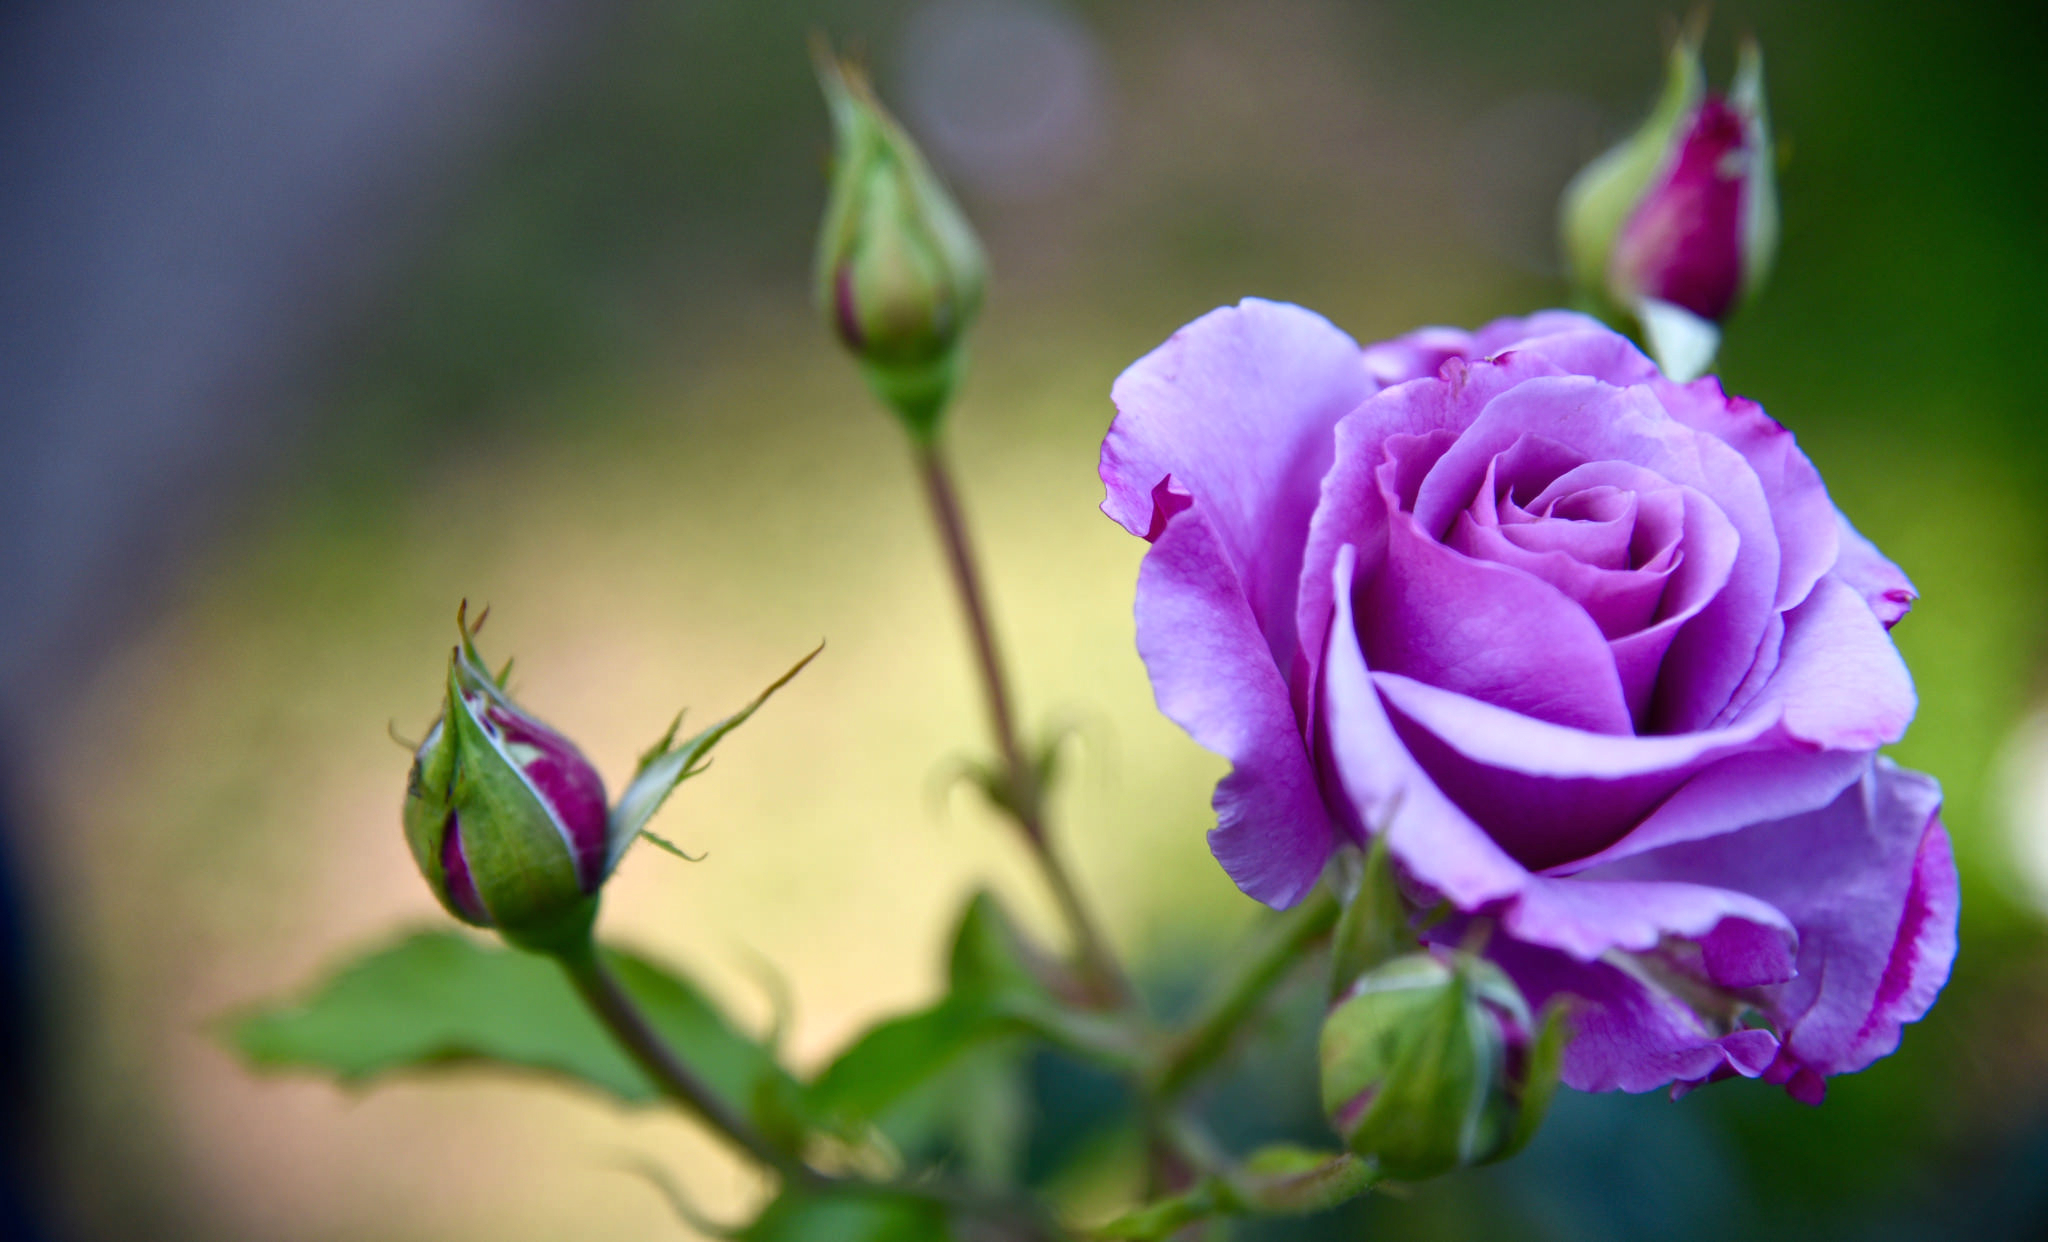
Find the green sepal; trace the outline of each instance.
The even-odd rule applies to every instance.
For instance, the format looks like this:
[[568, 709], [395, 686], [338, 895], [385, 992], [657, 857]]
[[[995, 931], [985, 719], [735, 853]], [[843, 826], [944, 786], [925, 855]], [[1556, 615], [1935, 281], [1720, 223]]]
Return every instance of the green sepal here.
[[861, 372], [872, 392], [890, 409], [918, 445], [930, 445], [936, 442], [943, 419], [966, 365], [966, 349], [963, 344], [934, 359], [895, 361], [861, 358]]
[[1728, 95], [1729, 104], [1742, 116], [1748, 129], [1745, 144], [1752, 154], [1745, 191], [1742, 243], [1744, 270], [1742, 301], [1752, 301], [1765, 283], [1774, 264], [1780, 238], [1780, 211], [1776, 189], [1776, 151], [1773, 146], [1763, 80], [1763, 57], [1757, 40], [1745, 37], [1739, 47], [1736, 72]]
[[1182, 1192], [1143, 1204], [1087, 1232], [1091, 1237], [1139, 1242], [1158, 1242], [1194, 1224], [1217, 1217], [1253, 1215], [1302, 1216], [1329, 1210], [1370, 1190], [1380, 1179], [1375, 1167], [1353, 1154], [1324, 1152], [1288, 1144], [1274, 1144], [1256, 1151], [1228, 1173], [1207, 1175]]
[[1160, 1242], [1189, 1226], [1230, 1211], [1229, 1189], [1220, 1178], [1206, 1177], [1185, 1191], [1134, 1208], [1087, 1232], [1090, 1237], [1119, 1242]]
[[1666, 376], [1675, 382], [1688, 383], [1709, 371], [1723, 336], [1719, 325], [1675, 304], [1652, 298], [1641, 298], [1634, 304], [1633, 311], [1646, 349]]
[[1333, 1153], [1287, 1144], [1276, 1144], [1256, 1150], [1246, 1158], [1231, 1180], [1241, 1211], [1273, 1215], [1305, 1215], [1328, 1210], [1369, 1191], [1379, 1178], [1378, 1170], [1352, 1153]]
[[1358, 977], [1379, 964], [1418, 947], [1405, 902], [1394, 874], [1386, 830], [1375, 833], [1361, 860], [1355, 852], [1347, 855], [1358, 862], [1357, 882], [1350, 893], [1333, 933], [1329, 995], [1334, 1003]]
[[1514, 1121], [1503, 1148], [1493, 1159], [1504, 1159], [1515, 1154], [1527, 1145], [1540, 1127], [1560, 1083], [1563, 1057], [1571, 1032], [1569, 1016], [1563, 1004], [1555, 1002], [1545, 1008], [1540, 1026], [1528, 1052], [1525, 1076], [1511, 1104], [1514, 1109]]
[[1360, 978], [1325, 1021], [1320, 1042], [1323, 1104], [1350, 1148], [1389, 1177], [1416, 1181], [1499, 1157], [1513, 1133], [1518, 1088], [1506, 1081], [1506, 1043], [1497, 1009], [1523, 1032], [1531, 1027], [1526, 1004], [1509, 979], [1493, 964], [1464, 953], [1450, 966], [1427, 953], [1394, 959]]
[[[445, 790], [439, 804], [459, 809], [463, 851], [473, 883], [493, 926], [515, 943], [545, 948], [574, 935], [577, 924], [588, 927], [592, 898], [584, 892], [563, 828], [508, 754], [477, 718], [469, 696], [488, 687], [488, 693], [497, 694], [495, 683], [459, 655], [450, 661], [442, 729], [453, 751]], [[445, 814], [433, 839], [430, 879], [437, 893], [444, 893], [446, 881], [440, 862], [440, 834], [445, 832]]]
[[[480, 1067], [548, 1076], [589, 1088], [627, 1105], [655, 1105], [666, 1098], [585, 1007], [559, 967], [536, 956], [488, 946], [450, 930], [419, 933], [345, 963], [301, 998], [265, 1004], [232, 1016], [223, 1024], [222, 1035], [253, 1068], [274, 1071], [315, 1071], [354, 1087], [401, 1075]], [[683, 975], [637, 955], [605, 950], [606, 961], [654, 1026], [715, 1091], [742, 1112], [755, 1112], [763, 1099], [801, 1102], [801, 1091], [768, 1050], [738, 1030], [700, 988]]]
[[[747, 705], [678, 745], [674, 739], [683, 717], [680, 712], [662, 738], [641, 756], [634, 776], [611, 809], [608, 817], [606, 873], [615, 868], [628, 847], [641, 835], [646, 825], [679, 783], [704, 771], [710, 750], [723, 738], [750, 718], [774, 693], [786, 685], [824, 649], [823, 642], [763, 690]], [[673, 851], [688, 858], [679, 848]]]

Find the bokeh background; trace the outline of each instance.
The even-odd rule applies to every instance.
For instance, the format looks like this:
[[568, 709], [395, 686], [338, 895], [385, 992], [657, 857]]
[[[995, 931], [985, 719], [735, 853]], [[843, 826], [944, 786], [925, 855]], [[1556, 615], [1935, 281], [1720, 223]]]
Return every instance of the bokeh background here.
[[[1602, 0], [1536, 5], [1457, 0], [369, 0], [338, 4], [19, 0], [0, 9], [0, 904], [5, 1143], [0, 1235], [34, 1239], [525, 1239], [688, 1236], [621, 1156], [653, 1156], [711, 1211], [743, 1211], [760, 1186], [693, 1130], [544, 1085], [463, 1074], [349, 1094], [316, 1081], [251, 1077], [212, 1038], [223, 1012], [298, 988], [355, 948], [440, 919], [403, 850], [396, 814], [410, 737], [431, 718], [457, 599], [489, 600], [488, 651], [518, 654], [522, 695], [618, 779], [679, 704], [727, 711], [823, 636], [826, 656], [738, 736], [656, 825], [708, 861], [636, 853], [608, 894], [607, 933], [684, 963], [751, 1023], [769, 1020], [768, 961], [798, 996], [792, 1047], [808, 1065], [875, 1016], [929, 997], [953, 909], [979, 883], [1051, 927], [1020, 853], [946, 771], [980, 736], [970, 669], [900, 439], [814, 320], [807, 276], [828, 135], [803, 50], [813, 27], [858, 44], [985, 232], [996, 277], [952, 439], [1028, 715], [1080, 727], [1058, 827], [1117, 939], [1161, 994], [1182, 990], [1254, 911], [1206, 857], [1207, 793], [1220, 768], [1152, 711], [1128, 608], [1140, 546], [1098, 515], [1094, 460], [1117, 370], [1200, 311], [1253, 293], [1312, 304], [1362, 340], [1560, 302], [1551, 212], [1569, 172], [1638, 119], [1654, 91], [1673, 6]], [[1738, 30], [1760, 34], [1784, 156], [1784, 252], [1774, 285], [1733, 327], [1720, 371], [1796, 431], [1849, 514], [1917, 580], [1923, 600], [1895, 633], [1920, 683], [1922, 712], [1897, 757], [1942, 778], [1966, 892], [1962, 952], [1948, 994], [1893, 1059], [1833, 1087], [1818, 1111], [1741, 1081], [1683, 1099], [1570, 1096], [1519, 1161], [1267, 1234], [1381, 1238], [2034, 1237], [2048, 1233], [2048, 529], [2040, 504], [2048, 425], [2037, 354], [2048, 339], [2048, 139], [2038, 88], [2048, 49], [2039, 5], [1720, 4], [1709, 67], [1724, 82]], [[1275, 1027], [1215, 1103], [1235, 1135], [1315, 1134], [1311, 1068]], [[1048, 1064], [1033, 1152], [1120, 1149], [1090, 1130], [1092, 1085]]]

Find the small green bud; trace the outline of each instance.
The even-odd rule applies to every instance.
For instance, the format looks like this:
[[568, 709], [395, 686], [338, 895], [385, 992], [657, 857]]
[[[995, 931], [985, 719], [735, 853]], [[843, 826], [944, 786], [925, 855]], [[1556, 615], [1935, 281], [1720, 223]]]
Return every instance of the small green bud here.
[[920, 440], [930, 441], [957, 382], [965, 330], [979, 308], [987, 275], [984, 254], [966, 219], [910, 137], [878, 101], [859, 67], [840, 61], [820, 42], [813, 50], [820, 82], [830, 109], [836, 137], [830, 197], [818, 244], [816, 296], [827, 321], [860, 362], [872, 387]]
[[1388, 1177], [1414, 1181], [1507, 1156], [1532, 1134], [1556, 1078], [1555, 1035], [1550, 1027], [1537, 1039], [1528, 1006], [1510, 980], [1494, 965], [1467, 954], [1456, 955], [1452, 963], [1425, 951], [1394, 958], [1359, 977], [1325, 1020], [1320, 1043], [1323, 1108], [1350, 1148]]

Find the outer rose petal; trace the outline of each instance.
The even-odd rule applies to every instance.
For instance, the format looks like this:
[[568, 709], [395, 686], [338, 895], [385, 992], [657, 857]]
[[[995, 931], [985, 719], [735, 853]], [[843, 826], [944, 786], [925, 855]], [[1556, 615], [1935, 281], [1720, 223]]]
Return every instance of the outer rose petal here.
[[1386, 828], [1390, 850], [1413, 878], [1468, 911], [1518, 892], [1532, 877], [1439, 789], [1402, 745], [1382, 705], [1355, 634], [1351, 601], [1358, 552], [1348, 546], [1339, 549], [1332, 571], [1336, 613], [1324, 665], [1320, 742], [1327, 763], [1334, 768], [1342, 794], [1367, 828]]
[[1377, 388], [1356, 342], [1320, 316], [1296, 306], [1248, 299], [1237, 307], [1215, 310], [1190, 324], [1122, 373], [1111, 390], [1118, 413], [1104, 442], [1098, 471], [1107, 490], [1102, 510], [1138, 536], [1156, 534], [1155, 490], [1167, 477], [1203, 511], [1281, 671], [1295, 663], [1294, 602], [1301, 552], [1322, 476], [1331, 462], [1333, 425]]
[[1590, 351], [1578, 357], [1586, 367], [1584, 372], [1617, 384], [1637, 382], [1656, 371], [1653, 364], [1625, 338], [1590, 316], [1571, 311], [1543, 310], [1529, 316], [1503, 318], [1488, 323], [1471, 334], [1470, 358], [1490, 358], [1509, 350], [1523, 350], [1544, 354], [1580, 351], [1580, 342], [1599, 341]]
[[1498, 940], [1487, 953], [1512, 976], [1534, 1008], [1558, 1000], [1566, 1006], [1573, 1033], [1565, 1052], [1562, 1079], [1577, 1090], [1643, 1092], [1675, 1083], [1695, 1083], [1734, 1072], [1750, 1078], [1764, 1074], [1780, 1050], [1778, 1040], [1767, 1030], [1740, 1030], [1718, 1036], [1681, 1000], [1607, 962], [1579, 962], [1560, 952]]
[[1956, 948], [1958, 886], [1947, 836], [1938, 818], [1940, 791], [1934, 779], [1879, 758], [1860, 781], [1822, 810], [1645, 855], [1613, 869], [1618, 874], [1675, 878], [1739, 889], [1766, 900], [1789, 916], [1801, 934], [1797, 978], [1769, 990], [1768, 1010], [1784, 1034], [1788, 1061], [1821, 1076], [1858, 1070], [1897, 1048], [1902, 1026], [1925, 1015], [1947, 978]]
[[1231, 760], [1234, 770], [1217, 786], [1213, 801], [1219, 819], [1209, 841], [1219, 862], [1247, 895], [1277, 908], [1295, 904], [1316, 883], [1335, 843], [1288, 694], [1232, 568], [1201, 508], [1172, 517], [1141, 563], [1136, 602], [1137, 643], [1161, 710], [1204, 747]]
[[1708, 376], [1682, 386], [1661, 378], [1652, 385], [1673, 417], [1728, 444], [1747, 460], [1766, 490], [1781, 557], [1777, 607], [1787, 609], [1802, 601], [1822, 574], [1837, 562], [1837, 525], [1829, 520], [1835, 509], [1817, 469], [1799, 448], [1792, 433], [1767, 415], [1760, 405], [1743, 397], [1728, 398], [1716, 377]]
[[1861, 595], [1882, 624], [1889, 629], [1910, 610], [1918, 592], [1904, 573], [1851, 525], [1846, 517], [1837, 512], [1839, 555], [1834, 567], [1835, 574]]
[[1561, 950], [1582, 961], [1592, 961], [1612, 950], [1648, 952], [1670, 937], [1699, 941], [1716, 938], [1732, 960], [1727, 973], [1741, 975], [1741, 987], [1790, 978], [1798, 937], [1786, 915], [1755, 897], [1723, 887], [1664, 880], [1644, 882], [1534, 878], [1505, 915], [1504, 927], [1515, 939]]
[[[1758, 718], [1740, 727], [1692, 734], [1634, 736], [1595, 732], [1548, 722], [1393, 673], [1375, 672], [1373, 680], [1411, 754], [1456, 801], [1527, 867], [1565, 867], [1614, 845], [1689, 780], [1723, 760], [1776, 742], [1769, 719]], [[1787, 810], [1803, 810], [1822, 803], [1852, 777], [1845, 775], [1820, 794]]]
[[1901, 739], [1918, 703], [1906, 665], [1885, 631], [1854, 590], [1832, 574], [1822, 578], [1804, 602], [1787, 616], [1784, 642], [1777, 671], [1745, 714], [1780, 712], [1789, 734], [1827, 749], [1868, 750]]

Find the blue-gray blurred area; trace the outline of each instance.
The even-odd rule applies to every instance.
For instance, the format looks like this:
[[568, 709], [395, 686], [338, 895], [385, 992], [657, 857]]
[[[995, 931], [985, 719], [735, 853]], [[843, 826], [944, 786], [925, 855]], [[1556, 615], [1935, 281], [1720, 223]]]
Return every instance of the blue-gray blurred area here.
[[[1118, 774], [1065, 795], [1084, 875], [1150, 978], [1192, 979], [1241, 907], [1201, 853], [1210, 764], [1149, 713], [1127, 623], [1136, 549], [1086, 512], [1115, 370], [1209, 307], [1255, 294], [1311, 304], [1362, 340], [1561, 302], [1551, 211], [1565, 179], [1648, 106], [1675, 11], [1668, 3], [1282, 0], [17, 0], [0, 6], [0, 1140], [0, 1234], [29, 1239], [593, 1236], [567, 1223], [626, 1199], [606, 1236], [671, 1236], [682, 1228], [610, 1168], [617, 1150], [689, 1141], [601, 1111], [520, 1113], [544, 1085], [407, 1086], [359, 1101], [316, 1086], [248, 1081], [205, 1034], [235, 1001], [289, 987], [379, 928], [432, 916], [397, 839], [398, 751], [331, 752], [426, 712], [455, 597], [488, 590], [543, 697], [588, 729], [622, 698], [658, 733], [672, 691], [728, 701], [826, 632], [835, 646], [783, 727], [825, 750], [720, 760], [723, 893], [674, 908], [674, 873], [626, 874], [611, 905], [631, 932], [677, 957], [732, 955], [691, 918], [720, 913], [749, 944], [780, 946], [797, 991], [819, 993], [816, 1046], [926, 987], [921, 968], [847, 981], [849, 918], [878, 964], [926, 953], [969, 874], [1015, 856], [955, 854], [980, 823], [862, 837], [877, 853], [921, 851], [910, 873], [831, 854], [896, 898], [863, 904], [801, 848], [745, 871], [791, 817], [745, 800], [779, 763], [819, 816], [915, 819], [925, 777], [978, 722], [897, 446], [811, 314], [808, 269], [828, 135], [803, 48], [814, 28], [859, 46], [986, 234], [996, 274], [957, 428], [969, 506], [985, 530], [1025, 689], [1040, 715], [1077, 696], [1125, 741]], [[1755, 1083], [1722, 1084], [1684, 1099], [1570, 1096], [1519, 1160], [1257, 1235], [1410, 1238], [2029, 1238], [2048, 1235], [2048, 844], [2043, 740], [2048, 602], [2048, 407], [2034, 357], [2048, 333], [2048, 133], [2039, 92], [2048, 36], [2039, 4], [1885, 4], [1717, 5], [1709, 70], [1724, 81], [1738, 31], [1760, 35], [1783, 152], [1784, 244], [1776, 281], [1732, 327], [1720, 371], [1796, 431], [1847, 511], [1919, 581], [1923, 602], [1897, 632], [1924, 698], [1901, 759], [1943, 778], [1965, 886], [1964, 947], [1947, 997], [1895, 1056], [1806, 1109]], [[1210, 1103], [1233, 1139], [1318, 1135], [1308, 1053], [1274, 1027]], [[1034, 1160], [1102, 1149], [1101, 1084], [1053, 1061], [1039, 1066]], [[672, 669], [646, 653], [695, 643]], [[723, 1173], [706, 1194], [745, 1204]]]

